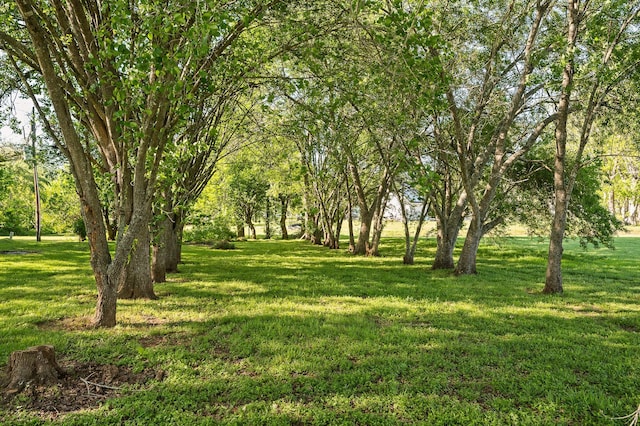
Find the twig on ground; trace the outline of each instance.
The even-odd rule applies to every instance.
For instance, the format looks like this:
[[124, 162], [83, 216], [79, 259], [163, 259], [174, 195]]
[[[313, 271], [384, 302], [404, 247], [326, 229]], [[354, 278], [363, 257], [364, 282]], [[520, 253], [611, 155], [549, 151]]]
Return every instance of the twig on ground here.
[[97, 383], [86, 380], [87, 379], [80, 378], [80, 380], [84, 382], [87, 386], [92, 385], [101, 388], [115, 390], [124, 390], [124, 388], [120, 387], [109, 386], [107, 385]]
[[640, 419], [640, 404], [637, 409], [632, 413], [628, 415], [620, 417], [609, 417], [613, 420], [620, 420], [631, 419], [629, 426], [638, 426], [638, 422]]

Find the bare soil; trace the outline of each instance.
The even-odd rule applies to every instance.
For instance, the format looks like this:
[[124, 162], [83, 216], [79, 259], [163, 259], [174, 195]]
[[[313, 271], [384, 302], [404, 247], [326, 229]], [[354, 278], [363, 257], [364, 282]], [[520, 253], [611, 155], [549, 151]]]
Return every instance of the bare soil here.
[[[106, 399], [129, 394], [143, 388], [144, 384], [151, 380], [162, 380], [166, 374], [161, 370], [146, 369], [141, 372], [133, 372], [131, 368], [125, 366], [107, 365], [69, 361], [64, 359], [59, 362], [66, 374], [53, 385], [45, 386], [30, 383], [21, 393], [14, 395], [4, 392], [0, 393], [0, 405], [9, 411], [18, 410], [37, 416], [44, 420], [51, 420], [68, 413], [96, 408], [102, 405]], [[0, 389], [3, 389], [7, 382], [6, 371], [1, 371], [0, 376]]]

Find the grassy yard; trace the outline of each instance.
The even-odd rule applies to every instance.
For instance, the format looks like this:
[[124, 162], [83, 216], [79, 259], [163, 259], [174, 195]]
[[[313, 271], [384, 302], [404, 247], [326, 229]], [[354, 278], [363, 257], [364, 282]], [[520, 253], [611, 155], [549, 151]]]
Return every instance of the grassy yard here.
[[[613, 419], [633, 412], [640, 403], [640, 238], [619, 238], [616, 251], [597, 249], [581, 250], [576, 243], [568, 242], [565, 253], [565, 296], [540, 295], [544, 279], [546, 244], [527, 237], [487, 239], [481, 247], [478, 276], [459, 278], [429, 269], [434, 250], [432, 238], [422, 243], [415, 266], [402, 266], [402, 240], [385, 238], [381, 258], [356, 258], [299, 241], [252, 241], [236, 243], [236, 250], [220, 251], [201, 246], [185, 246], [182, 270], [157, 287], [158, 301], [119, 301], [117, 328], [91, 331], [73, 325], [93, 313], [95, 293], [86, 244], [70, 240], [45, 239], [41, 244], [22, 239], [0, 239], [0, 252], [21, 251], [27, 254], [0, 254], [0, 369], [5, 367], [10, 352], [39, 344], [54, 344], [63, 367], [70, 360], [124, 366], [135, 372], [151, 368], [165, 371], [165, 376], [122, 390], [119, 397], [101, 399], [97, 408], [53, 416], [57, 424], [79, 425], [96, 424], [300, 424], [557, 425], [627, 425], [630, 420]], [[39, 424], [43, 420], [27, 408], [27, 396], [19, 396], [10, 405], [0, 406], [0, 424]]]

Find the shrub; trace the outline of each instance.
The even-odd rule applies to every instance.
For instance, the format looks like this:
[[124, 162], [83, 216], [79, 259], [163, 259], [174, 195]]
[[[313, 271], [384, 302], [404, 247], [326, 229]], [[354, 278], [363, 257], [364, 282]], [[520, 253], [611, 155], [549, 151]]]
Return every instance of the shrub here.
[[219, 240], [221, 241], [216, 241], [212, 244], [212, 248], [214, 249], [225, 250], [231, 250], [235, 249], [235, 245], [227, 240]]
[[184, 240], [186, 241], [198, 243], [207, 243], [224, 240], [230, 240], [236, 237], [235, 235], [231, 230], [227, 223], [222, 220], [215, 220], [211, 222], [199, 223], [194, 223], [190, 228], [185, 228], [184, 235]]

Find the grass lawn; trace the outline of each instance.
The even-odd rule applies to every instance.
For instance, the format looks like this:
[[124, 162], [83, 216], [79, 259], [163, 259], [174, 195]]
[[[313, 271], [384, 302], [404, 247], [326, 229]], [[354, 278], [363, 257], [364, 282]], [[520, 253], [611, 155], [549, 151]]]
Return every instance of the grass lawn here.
[[[119, 301], [117, 327], [107, 330], [75, 329], [70, 324], [93, 313], [96, 289], [88, 262], [88, 246], [72, 240], [46, 239], [40, 245], [25, 239], [0, 239], [0, 252], [21, 251], [27, 254], [0, 254], [0, 368], [5, 368], [10, 352], [39, 344], [54, 344], [62, 365], [71, 360], [122, 366], [137, 372], [150, 368], [163, 370], [166, 376], [122, 390], [119, 397], [102, 399], [96, 408], [54, 416], [53, 423], [75, 425], [100, 424], [298, 424], [557, 425], [624, 425], [631, 420], [612, 419], [634, 412], [640, 401], [640, 238], [618, 238], [617, 250], [595, 249], [581, 250], [575, 242], [566, 243], [564, 296], [542, 296], [547, 243], [524, 237], [485, 240], [479, 252], [479, 276], [461, 277], [429, 270], [434, 250], [433, 238], [421, 243], [415, 266], [401, 265], [403, 241], [389, 237], [383, 241], [381, 258], [361, 258], [296, 241], [252, 241], [236, 243], [236, 250], [220, 251], [201, 246], [185, 246], [182, 270], [157, 287], [158, 301]], [[0, 406], [0, 424], [38, 424], [44, 420], [19, 404], [28, 397], [19, 395], [10, 406]]]

